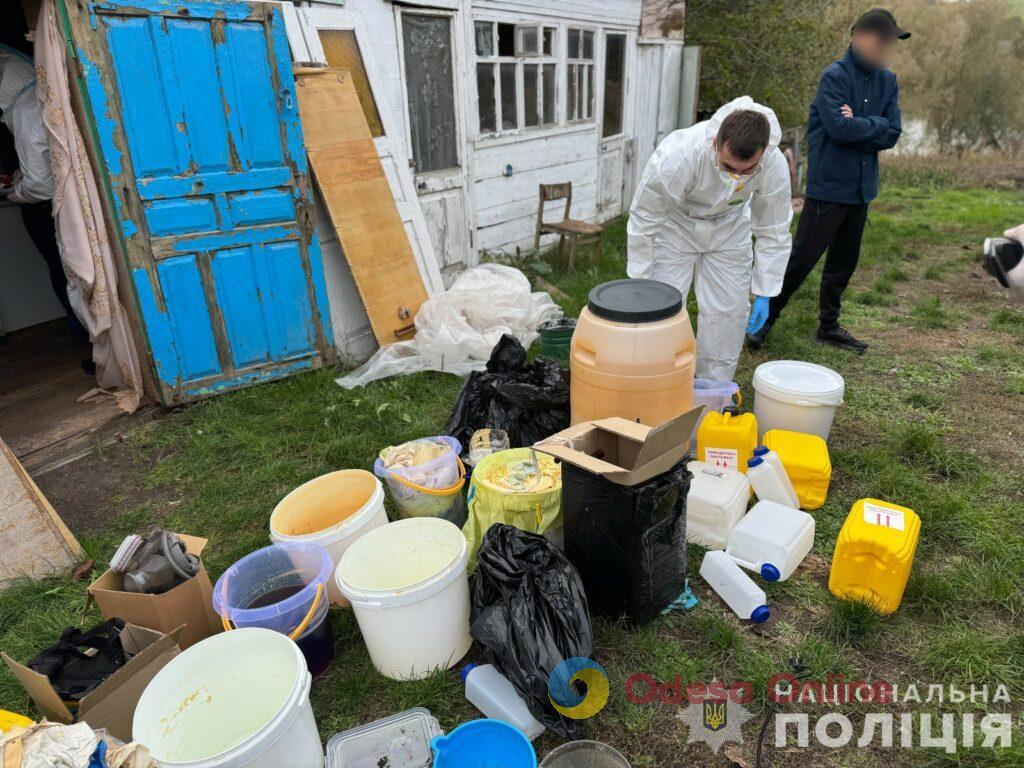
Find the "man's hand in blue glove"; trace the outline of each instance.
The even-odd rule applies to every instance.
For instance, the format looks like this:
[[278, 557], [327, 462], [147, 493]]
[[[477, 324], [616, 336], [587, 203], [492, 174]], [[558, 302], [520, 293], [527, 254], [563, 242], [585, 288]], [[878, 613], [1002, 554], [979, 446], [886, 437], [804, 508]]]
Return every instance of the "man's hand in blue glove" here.
[[746, 330], [747, 335], [756, 333], [763, 327], [769, 316], [770, 301], [769, 297], [757, 296], [754, 301]]

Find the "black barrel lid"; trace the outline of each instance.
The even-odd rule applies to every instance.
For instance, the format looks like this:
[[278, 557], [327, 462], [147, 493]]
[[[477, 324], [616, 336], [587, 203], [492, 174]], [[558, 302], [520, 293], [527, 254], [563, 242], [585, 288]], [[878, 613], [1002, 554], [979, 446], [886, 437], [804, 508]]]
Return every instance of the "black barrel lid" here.
[[683, 299], [679, 290], [667, 284], [657, 281], [645, 279], [625, 279], [604, 283], [592, 289], [588, 298], [588, 309], [597, 316], [614, 322], [633, 323], [650, 323], [674, 316], [680, 312], [683, 306]]

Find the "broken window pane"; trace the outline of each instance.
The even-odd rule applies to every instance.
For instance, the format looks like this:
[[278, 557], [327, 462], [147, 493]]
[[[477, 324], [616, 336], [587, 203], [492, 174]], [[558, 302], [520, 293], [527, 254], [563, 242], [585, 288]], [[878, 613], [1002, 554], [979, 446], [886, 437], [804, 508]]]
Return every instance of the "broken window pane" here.
[[535, 64], [526, 64], [523, 69], [524, 85], [524, 120], [526, 126], [536, 126], [540, 123], [539, 104], [538, 77], [539, 66]]
[[581, 30], [569, 28], [568, 33], [568, 54], [569, 58], [578, 58], [580, 53], [580, 40]]
[[507, 130], [517, 129], [519, 124], [518, 117], [516, 86], [516, 73], [517, 65], [513, 63], [501, 63], [500, 68], [500, 83], [502, 118], [502, 129]]
[[591, 31], [584, 31], [583, 35], [582, 58], [589, 59], [593, 59], [594, 57], [593, 43], [594, 33]]
[[515, 56], [515, 32], [516, 28], [514, 24], [499, 23], [497, 25], [498, 43], [497, 48], [499, 56], [506, 56], [511, 57]]
[[494, 82], [494, 76], [495, 64], [477, 63], [477, 85], [480, 133], [493, 133], [497, 130], [496, 115], [496, 108]]
[[537, 55], [539, 52], [539, 46], [538, 27], [534, 26], [523, 26], [518, 28], [518, 46], [517, 55]]
[[382, 123], [355, 34], [354, 30], [343, 30], [326, 29], [318, 31], [327, 63], [331, 67], [349, 70], [361, 106], [372, 135], [375, 139], [385, 135]]
[[494, 26], [492, 22], [483, 22], [477, 21], [475, 24], [475, 40], [476, 54], [479, 56], [492, 56], [494, 53]]
[[554, 54], [554, 42], [555, 28], [551, 27], [544, 27], [543, 32], [543, 54], [549, 56]]
[[543, 67], [543, 118], [542, 123], [547, 126], [556, 122], [555, 108], [556, 102], [556, 64], [545, 64]]
[[605, 37], [605, 63], [604, 96], [602, 127], [602, 137], [615, 136], [622, 132], [624, 70], [625, 62], [625, 35], [610, 34]]
[[449, 17], [409, 13], [402, 13], [402, 32], [407, 94], [414, 164], [417, 172], [422, 172], [457, 167], [459, 163], [457, 152], [451, 30]]

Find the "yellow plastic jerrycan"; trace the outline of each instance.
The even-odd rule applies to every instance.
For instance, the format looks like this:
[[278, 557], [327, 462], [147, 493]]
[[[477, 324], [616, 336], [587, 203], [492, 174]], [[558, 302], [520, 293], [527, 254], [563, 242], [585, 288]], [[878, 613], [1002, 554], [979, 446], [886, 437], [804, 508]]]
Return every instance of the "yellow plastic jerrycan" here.
[[863, 601], [873, 606], [879, 613], [888, 614], [894, 612], [900, 604], [910, 572], [920, 533], [920, 519], [911, 509], [871, 498], [859, 500], [855, 503], [839, 534], [830, 571], [829, 588], [834, 595], [842, 599]]
[[758, 443], [758, 430], [756, 418], [752, 413], [741, 413], [735, 408], [727, 408], [721, 413], [715, 412], [707, 413], [701, 422], [698, 430], [697, 439], [698, 452], [697, 459], [717, 467], [737, 470], [745, 474], [747, 470], [747, 460], [751, 458]]
[[827, 443], [818, 435], [778, 429], [766, 431], [762, 439], [764, 446], [778, 455], [797, 494], [801, 510], [818, 510], [826, 500], [832, 473], [832, 469]]

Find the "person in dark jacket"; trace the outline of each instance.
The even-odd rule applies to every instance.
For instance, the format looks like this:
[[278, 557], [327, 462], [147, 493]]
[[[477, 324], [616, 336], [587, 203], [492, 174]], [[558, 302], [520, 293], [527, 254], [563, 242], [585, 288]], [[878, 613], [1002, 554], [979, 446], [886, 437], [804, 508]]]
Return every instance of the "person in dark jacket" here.
[[820, 288], [819, 326], [814, 339], [823, 343], [863, 353], [868, 346], [839, 325], [841, 296], [856, 269], [870, 202], [878, 195], [878, 152], [893, 148], [902, 134], [896, 75], [886, 68], [898, 40], [908, 39], [911, 34], [900, 28], [891, 12], [876, 8], [863, 14], [853, 26], [851, 44], [844, 58], [831, 64], [824, 72], [811, 107], [807, 132], [809, 148], [806, 198], [780, 294], [771, 299], [768, 319], [760, 331], [747, 336], [748, 347], [760, 348], [785, 306], [827, 250]]

